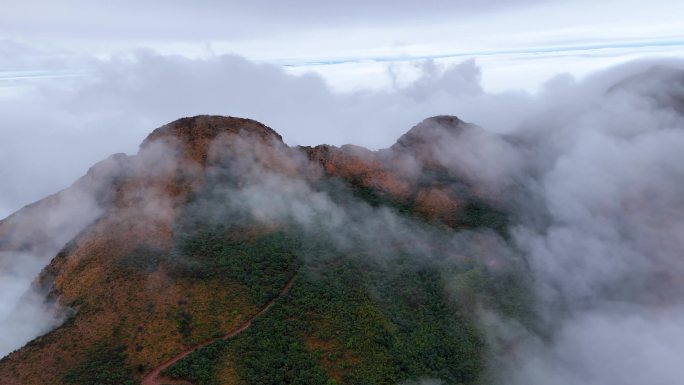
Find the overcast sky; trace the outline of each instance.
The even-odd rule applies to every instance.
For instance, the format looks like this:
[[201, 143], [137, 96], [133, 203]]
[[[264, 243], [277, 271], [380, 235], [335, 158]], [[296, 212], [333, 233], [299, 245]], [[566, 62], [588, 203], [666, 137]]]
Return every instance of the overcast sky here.
[[86, 69], [79, 55], [96, 55], [101, 58], [143, 47], [160, 52], [193, 57], [230, 53], [254, 60], [286, 65], [293, 72], [314, 71], [323, 74], [328, 82], [339, 90], [387, 86], [391, 80], [384, 71], [389, 63], [404, 68], [401, 73], [408, 77], [412, 76], [410, 61], [431, 57], [446, 62], [475, 57], [482, 69], [485, 89], [498, 91], [511, 88], [534, 90], [542, 81], [557, 72], [569, 72], [577, 75], [645, 55], [684, 56], [684, 3], [676, 0], [654, 0], [647, 3], [635, 0], [572, 1], [550, 0], [469, 0], [329, 1], [325, 0], [191, 1], [169, 0], [94, 2], [82, 0], [49, 1], [41, 0], [9, 0], [0, 15], [0, 33], [6, 40], [1, 49], [0, 70], [3, 77], [46, 75], [45, 71]]
[[663, 0], [641, 1], [482, 0], [376, 1], [268, 0], [246, 1], [123, 0], [118, 2], [10, 0], [4, 2], [0, 14], [0, 149], [0, 217], [69, 184], [95, 162], [114, 152], [132, 153], [149, 130], [181, 116], [204, 113], [245, 116], [263, 121], [281, 133], [289, 144], [355, 143], [374, 148], [386, 146], [412, 125], [430, 115], [449, 112], [501, 132], [503, 122], [524, 115], [520, 105], [552, 83], [573, 81], [595, 71], [640, 58], [684, 58], [684, 2]]

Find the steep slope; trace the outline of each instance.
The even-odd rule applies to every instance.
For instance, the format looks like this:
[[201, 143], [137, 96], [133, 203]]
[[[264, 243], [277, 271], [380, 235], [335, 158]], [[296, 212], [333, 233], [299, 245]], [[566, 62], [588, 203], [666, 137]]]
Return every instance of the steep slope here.
[[[517, 259], [501, 255], [500, 246], [505, 240], [506, 215], [497, 208], [495, 191], [442, 157], [442, 147], [458, 141], [463, 130], [480, 130], [453, 117], [432, 117], [412, 129], [391, 148], [375, 152], [353, 146], [288, 147], [275, 131], [253, 120], [212, 116], [181, 119], [157, 129], [144, 141], [137, 156], [115, 156], [99, 164], [71, 188], [25, 208], [0, 223], [0, 250], [10, 252], [22, 250], [45, 254], [55, 247], [61, 248], [35, 281], [69, 316], [62, 325], [0, 360], [0, 384], [134, 383], [191, 347], [213, 341], [162, 371], [162, 375], [202, 383], [390, 383], [433, 376], [452, 382], [475, 383], [481, 379], [487, 350], [474, 310], [483, 306], [522, 320], [527, 316], [527, 298]], [[229, 339], [220, 338], [239, 328], [243, 332]], [[281, 291], [297, 275], [291, 290]]]

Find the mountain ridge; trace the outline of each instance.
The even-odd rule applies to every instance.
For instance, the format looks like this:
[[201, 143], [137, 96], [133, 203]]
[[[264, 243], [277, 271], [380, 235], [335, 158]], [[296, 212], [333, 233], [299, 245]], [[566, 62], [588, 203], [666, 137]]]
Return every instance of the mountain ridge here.
[[[483, 195], [434, 158], [421, 158], [435, 141], [457, 140], [461, 130], [475, 127], [450, 116], [425, 119], [389, 149], [372, 151], [356, 146], [288, 147], [273, 129], [250, 119], [204, 115], [176, 120], [153, 131], [143, 142], [137, 155], [115, 155], [93, 166], [84, 177], [65, 190], [18, 211], [0, 223], [0, 249], [4, 251], [35, 250], [24, 246], [52, 242], [40, 252], [56, 251], [35, 282], [68, 312], [65, 323], [0, 360], [0, 380], [7, 384], [60, 383], [96, 378], [91, 368], [111, 362], [124, 362], [121, 375], [135, 382], [161, 362], [199, 341], [235, 328], [270, 299], [296, 271], [310, 271], [288, 294], [282, 309], [296, 309], [296, 302], [310, 294], [300, 286], [316, 290], [318, 269], [347, 272], [355, 266], [338, 265], [341, 257], [321, 257], [330, 253], [357, 261], [355, 255], [396, 254], [389, 245], [397, 235], [387, 233], [388, 241], [376, 242], [369, 231], [356, 231], [373, 222], [375, 216], [392, 215], [410, 232], [429, 230], [428, 237], [440, 237], [449, 232], [481, 228], [504, 234], [505, 216]], [[424, 369], [433, 374], [443, 371], [445, 378], [473, 381], [479, 369], [461, 369], [462, 360], [480, 360], [479, 344], [461, 348], [474, 349], [474, 357], [452, 362], [408, 370], [390, 364], [385, 371], [374, 374], [357, 356], [380, 354], [388, 360], [405, 360], [401, 339], [411, 335], [393, 334], [397, 347], [361, 344], [345, 348], [335, 339], [296, 335], [287, 337], [306, 347], [294, 355], [313, 365], [315, 352], [346, 351], [339, 356], [347, 369], [330, 366], [326, 361], [301, 370], [302, 375], [347, 382], [354, 378], [401, 378]], [[400, 310], [372, 299], [361, 284], [347, 288], [355, 293], [357, 300], [347, 303], [336, 297], [329, 299], [347, 310], [367, 302], [378, 320]], [[413, 245], [397, 243], [398, 254], [433, 253], [440, 248], [425, 249], [419, 242]], [[43, 225], [42, 239], [20, 237]], [[349, 222], [333, 232], [321, 231], [336, 220]], [[450, 310], [434, 310], [442, 317], [464, 311], [459, 305]], [[323, 322], [316, 317], [301, 319], [297, 325], [311, 325]], [[351, 329], [346, 332], [353, 341], [368, 329]], [[54, 233], [70, 223], [72, 228], [55, 241]], [[250, 362], [236, 364], [244, 380]], [[314, 238], [329, 246], [315, 246], [316, 257], [310, 256]], [[385, 267], [361, 260], [371, 272]], [[447, 300], [440, 295], [425, 294], [437, 304]], [[48, 227], [42, 219], [52, 210], [56, 213]], [[343, 233], [357, 242], [339, 241], [335, 233]], [[111, 358], [94, 363], [87, 360], [100, 354]], [[320, 313], [325, 305], [316, 301], [312, 315]], [[91, 211], [82, 214], [83, 201], [92, 204]], [[440, 258], [463, 258], [445, 251]], [[459, 325], [469, 330], [471, 321], [460, 321]], [[463, 341], [477, 340], [474, 330]], [[251, 267], [247, 271], [237, 270], [241, 263]], [[340, 277], [323, 275], [335, 283]], [[431, 285], [436, 276], [419, 285]]]

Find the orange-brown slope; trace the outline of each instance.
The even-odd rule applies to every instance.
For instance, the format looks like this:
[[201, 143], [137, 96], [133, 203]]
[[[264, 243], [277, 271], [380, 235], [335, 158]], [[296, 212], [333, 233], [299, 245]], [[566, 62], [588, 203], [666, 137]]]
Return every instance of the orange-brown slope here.
[[[226, 285], [210, 280], [195, 282], [179, 279], [170, 279], [164, 267], [156, 265], [155, 257], [168, 251], [173, 239], [173, 225], [187, 199], [187, 194], [198, 189], [201, 184], [209, 156], [218, 139], [231, 142], [230, 136], [238, 136], [254, 148], [261, 146], [269, 148], [271, 140], [280, 141], [279, 136], [261, 124], [243, 119], [216, 117], [198, 117], [178, 120], [155, 131], [142, 145], [139, 154], [118, 165], [108, 180], [99, 188], [109, 194], [108, 199], [97, 207], [97, 220], [86, 228], [57, 255], [43, 271], [37, 282], [50, 290], [50, 295], [75, 313], [65, 324], [5, 358], [0, 364], [0, 383], [41, 384], [58, 384], [67, 369], [82, 361], [92, 345], [103, 342], [113, 346], [124, 346], [130, 365], [138, 369], [138, 376], [188, 346], [212, 336], [216, 329], [231, 330], [255, 309], [246, 299], [245, 289], [239, 285]], [[4, 243], [8, 249], [32, 243], [31, 239], [19, 242], [13, 241], [23, 234], [32, 234], [33, 226], [41, 228], [39, 218], [46, 212], [64, 210], [64, 200], [59, 195], [31, 206], [4, 222], [3, 229], [12, 241]], [[191, 337], [178, 334], [178, 314], [192, 314], [196, 319]]]

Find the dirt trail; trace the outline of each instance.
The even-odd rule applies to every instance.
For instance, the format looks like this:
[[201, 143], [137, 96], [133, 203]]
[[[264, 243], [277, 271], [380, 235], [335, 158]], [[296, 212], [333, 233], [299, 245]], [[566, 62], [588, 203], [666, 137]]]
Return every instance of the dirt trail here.
[[164, 362], [143, 378], [140, 385], [192, 385], [192, 382], [185, 380], [177, 380], [166, 378], [161, 376], [161, 372], [173, 365], [190, 354], [218, 340], [226, 340], [237, 335], [251, 326], [252, 321], [266, 312], [291, 288], [297, 275], [293, 275], [277, 295], [257, 312], [232, 331], [222, 336], [210, 339], [187, 349], [175, 356]]

